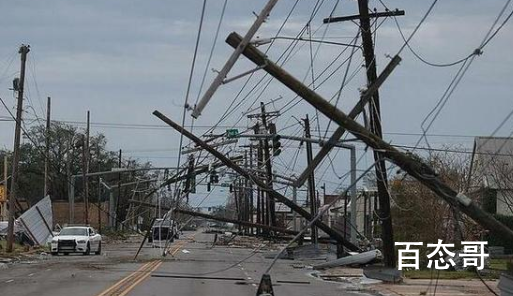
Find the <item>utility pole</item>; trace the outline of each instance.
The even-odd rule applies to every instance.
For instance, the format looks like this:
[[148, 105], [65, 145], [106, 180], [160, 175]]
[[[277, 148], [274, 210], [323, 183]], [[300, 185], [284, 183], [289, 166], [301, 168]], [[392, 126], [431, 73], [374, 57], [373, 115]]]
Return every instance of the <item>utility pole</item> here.
[[8, 157], [6, 153], [4, 156], [4, 170], [3, 168], [4, 176], [4, 181], [3, 185], [4, 191], [4, 200], [1, 205], [1, 217], [3, 222], [6, 218], [7, 209], [8, 193]]
[[[314, 217], [317, 213], [317, 206], [315, 190], [315, 178], [313, 170], [308, 179], [308, 186], [310, 209], [310, 214]], [[312, 147], [312, 143], [306, 140], [307, 166], [311, 164], [313, 157]], [[310, 124], [308, 115], [307, 113], [304, 120], [305, 128], [304, 126], [305, 134], [305, 138], [311, 138], [310, 129]], [[318, 241], [317, 229], [315, 225], [312, 225], [311, 229], [311, 233], [312, 243], [317, 247]]]
[[72, 169], [71, 171], [72, 163], [72, 151], [73, 143], [72, 141], [69, 145], [68, 150], [66, 154], [66, 175], [68, 182], [68, 194], [69, 216], [69, 224], [73, 224], [74, 222], [74, 188], [75, 188], [74, 184], [75, 180], [72, 176]]
[[[102, 217], [101, 212], [102, 214], [101, 207], [102, 209], [101, 198], [101, 187], [102, 187], [100, 183], [101, 181], [101, 177], [99, 174], [98, 179], [98, 186], [97, 201], [98, 207], [97, 205], [98, 211], [97, 210], [98, 218], [98, 230], [101, 234], [102, 226]], [[101, 172], [100, 152], [100, 145], [99, 140], [96, 146], [96, 150], [97, 168], [98, 172]]]
[[89, 191], [88, 178], [87, 174], [89, 173], [89, 143], [90, 121], [90, 111], [87, 111], [86, 132], [83, 139], [83, 167], [82, 169], [83, 173], [82, 180], [83, 178], [84, 196], [84, 206], [85, 224], [89, 224]]
[[[256, 216], [257, 224], [267, 224], [265, 223], [264, 212], [264, 208], [263, 204], [262, 199], [263, 192], [260, 187], [257, 186], [257, 209]], [[262, 142], [261, 139], [258, 143], [256, 154], [257, 154], [256, 165], [257, 169], [260, 170], [262, 163]], [[254, 127], [254, 133], [259, 135], [260, 131], [260, 125], [257, 123]], [[257, 234], [263, 233], [261, 229], [257, 228]], [[260, 172], [256, 175], [260, 178]]]
[[[116, 208], [115, 215], [116, 213], [116, 218], [119, 217], [119, 211], [121, 195], [121, 173], [119, 173], [118, 176], [118, 194], [116, 204]], [[122, 165], [122, 149], [119, 149], [118, 162], [118, 168], [121, 169]], [[115, 221], [116, 227], [117, 229], [118, 224], [119, 224], [117, 219]]]
[[268, 17], [273, 8], [279, 0], [269, 0], [261, 11], [252, 25], [242, 40], [239, 46], [233, 52], [228, 60], [220, 71], [214, 80], [201, 99], [195, 107], [191, 115], [196, 119], [202, 112], [202, 111], [218, 88], [223, 82], [226, 78], [229, 72], [232, 68], [240, 56], [245, 47], [251, 42], [251, 40], [258, 30]]
[[[250, 217], [249, 218], [251, 223], [254, 223], [254, 199], [253, 186], [253, 182], [250, 180], [248, 180], [249, 186], [249, 199], [250, 197], [249, 213]], [[250, 145], [249, 149], [249, 170], [253, 169], [253, 145]], [[254, 231], [253, 227], [250, 228], [250, 232], [253, 236], [254, 232]]]
[[[263, 146], [264, 152], [265, 162], [267, 182], [266, 182], [269, 188], [273, 188], [272, 164], [272, 162], [269, 149], [270, 149], [268, 139], [265, 139], [263, 143], [264, 143], [264, 148]], [[269, 217], [269, 222], [271, 226], [276, 226], [275, 204], [274, 200], [270, 198], [269, 193], [266, 193], [266, 200], [267, 214]], [[261, 114], [262, 124], [265, 131], [268, 131], [267, 117], [265, 108], [265, 104], [261, 101]]]
[[[357, 235], [356, 237], [357, 227], [357, 186], [355, 185], [350, 189], [351, 197], [351, 224], [354, 228], [351, 228], [351, 242], [357, 245]], [[353, 146], [350, 151], [350, 163], [351, 171], [350, 176], [351, 184], [355, 184], [357, 179], [356, 174], [356, 148]]]
[[[435, 171], [427, 164], [420, 160], [418, 156], [409, 154], [394, 147], [381, 138], [370, 132], [366, 128], [325, 99], [271, 60], [262, 52], [253, 46], [248, 45], [242, 54], [257, 65], [265, 65], [262, 69], [275, 78], [330, 119], [345, 129], [374, 150], [378, 150], [390, 161], [434, 192], [437, 196], [469, 217], [492, 233], [503, 236], [513, 241], [513, 231], [480, 208], [478, 204], [461, 192], [457, 192], [439, 179]], [[241, 37], [236, 33], [231, 33], [225, 41], [233, 47], [238, 45], [241, 41]], [[218, 155], [214, 150], [209, 151], [219, 159], [224, 159], [222, 155]], [[397, 62], [401, 57], [395, 56], [390, 63]], [[344, 240], [339, 238], [337, 234], [332, 235], [349, 246]], [[296, 208], [302, 216], [308, 216], [300, 210]], [[179, 125], [173, 124], [173, 128], [179, 129]], [[272, 193], [277, 197], [281, 200], [280, 194]], [[157, 116], [161, 116], [158, 111], [154, 111]], [[169, 124], [168, 119], [163, 119]]]
[[14, 221], [16, 196], [17, 192], [18, 170], [20, 155], [21, 132], [22, 124], [23, 101], [24, 91], [25, 69], [27, 55], [31, 48], [27, 45], [21, 45], [19, 52], [21, 55], [21, 67], [18, 87], [17, 110], [16, 115], [15, 132], [12, 165], [12, 174], [10, 195], [9, 202], [8, 224], [7, 241], [6, 252], [13, 252], [14, 234]]
[[[244, 216], [245, 221], [250, 222], [251, 205], [250, 204], [250, 197], [249, 180], [244, 178], [243, 185], [245, 212], [245, 218]], [[247, 171], [248, 167], [248, 152], [246, 149], [244, 152], [244, 167]], [[252, 228], [248, 227], [245, 229], [245, 233], [248, 234], [251, 232], [251, 229]]]
[[[243, 177], [245, 178], [252, 179], [256, 186], [261, 187], [266, 191], [270, 192], [272, 198], [282, 203], [298, 213], [307, 220], [311, 221], [315, 218], [310, 213], [291, 201], [291, 200], [275, 190], [268, 188], [266, 183], [259, 179], [254, 174], [247, 171], [232, 161], [222, 153], [213, 148], [196, 136], [158, 111], [156, 109], [153, 114], [177, 131], [194, 142], [227, 166]], [[331, 237], [352, 251], [356, 251], [360, 248], [345, 240], [341, 234], [331, 228], [321, 220], [316, 219], [313, 223]]]
[[49, 96], [47, 99], [47, 115], [46, 120], [45, 141], [45, 156], [44, 177], [44, 192], [43, 196], [46, 197], [49, 193], [49, 172], [50, 150], [50, 132], [51, 124], [50, 120], [51, 112], [51, 99]]
[[[261, 222], [262, 224], [269, 225], [268, 214], [267, 209], [268, 211], [268, 204], [265, 202], [266, 198], [266, 194], [264, 190], [260, 189], [259, 193], [260, 197], [259, 197]], [[259, 141], [258, 152], [258, 163], [257, 168], [260, 172], [260, 170], [264, 163], [264, 156], [263, 149], [264, 151], [263, 140]], [[263, 180], [263, 177], [261, 173], [259, 173], [259, 178]], [[268, 230], [264, 230], [265, 233]]]
[[[299, 230], [297, 218], [297, 213], [294, 211], [292, 211], [293, 226], [293, 230], [296, 231], [298, 231]], [[296, 185], [292, 185], [292, 199], [293, 203], [297, 204], [297, 189]]]
[[[379, 200], [381, 221], [382, 225], [382, 233], [381, 237], [383, 241], [384, 264], [388, 267], [396, 267], [396, 261], [393, 232], [392, 220], [390, 208], [390, 196], [388, 188], [388, 180], [385, 161], [380, 152], [373, 150], [374, 158], [377, 162], [375, 168], [376, 178]], [[376, 59], [374, 49], [369, 13], [368, 0], [358, 0], [358, 5], [360, 16], [360, 27], [363, 45], [363, 54], [365, 59], [367, 79], [368, 85], [372, 85], [377, 80]], [[382, 137], [382, 130], [379, 91], [376, 89], [368, 106], [370, 117], [370, 131], [381, 139]], [[356, 196], [352, 196], [352, 197], [356, 203]], [[351, 213], [353, 216], [355, 213]]]

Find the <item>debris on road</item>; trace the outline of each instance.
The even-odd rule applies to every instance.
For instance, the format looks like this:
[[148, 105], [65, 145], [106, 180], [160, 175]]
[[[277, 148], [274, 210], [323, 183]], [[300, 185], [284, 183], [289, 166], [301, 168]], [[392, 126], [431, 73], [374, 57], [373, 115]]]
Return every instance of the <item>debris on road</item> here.
[[322, 269], [332, 267], [341, 266], [362, 265], [370, 263], [377, 260], [381, 259], [382, 256], [380, 250], [373, 250], [361, 253], [340, 258], [335, 260], [320, 264], [314, 265], [314, 269]]

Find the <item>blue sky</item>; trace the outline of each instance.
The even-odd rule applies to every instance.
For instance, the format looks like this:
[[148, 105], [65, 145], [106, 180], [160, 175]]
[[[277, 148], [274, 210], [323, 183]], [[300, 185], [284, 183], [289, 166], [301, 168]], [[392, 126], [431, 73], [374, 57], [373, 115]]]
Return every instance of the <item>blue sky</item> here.
[[[9, 88], [19, 68], [18, 48], [21, 43], [30, 44], [26, 118], [42, 117], [46, 97], [51, 95], [53, 102], [52, 118], [68, 121], [84, 121], [87, 109], [91, 111], [92, 133], [101, 132], [107, 136], [110, 150], [124, 149], [127, 155], [162, 166], [175, 165], [179, 137], [173, 130], [104, 127], [101, 123], [161, 124], [151, 113], [156, 108], [176, 121], [180, 121], [198, 25], [202, 0], [181, 1], [133, 0], [102, 1], [26, 0], [14, 1], [0, 0], [0, 96], [13, 108], [14, 99]], [[513, 28], [508, 23], [476, 60], [431, 128], [429, 134], [461, 135], [466, 136], [489, 135], [512, 109], [513, 77]], [[437, 68], [424, 65], [406, 49], [401, 55], [403, 61], [381, 89], [383, 128], [387, 140], [397, 144], [414, 145], [419, 136], [394, 135], [389, 133], [420, 133], [422, 120], [435, 105], [459, 67]], [[412, 46], [427, 60], [441, 63], [454, 61], [469, 54], [477, 47], [506, 1], [441, 0], [411, 42]], [[232, 31], [244, 34], [266, 1], [229, 0], [210, 68], [220, 69], [232, 50], [223, 40]], [[208, 0], [204, 26], [190, 96], [192, 103], [196, 100], [224, 0]], [[295, 96], [276, 81], [272, 81], [258, 99], [258, 90], [250, 93], [244, 103], [220, 124], [219, 132], [232, 125], [244, 126], [251, 122], [245, 118], [238, 120], [253, 103], [283, 97], [267, 109], [280, 109]], [[315, 39], [321, 39], [324, 31], [326, 41], [348, 42], [355, 36], [357, 27], [351, 22], [322, 25], [322, 18], [328, 16], [337, 1], [325, 0], [311, 24]], [[241, 79], [221, 87], [195, 125], [194, 131], [201, 134], [218, 119], [229, 106], [246, 79]], [[381, 23], [376, 38], [376, 53], [379, 72], [388, 62], [386, 55], [394, 55], [403, 43], [392, 18]], [[401, 1], [384, 0], [387, 7], [405, 9], [406, 15], [397, 19], [407, 36], [411, 32], [432, 2], [419, 0]], [[297, 77], [310, 83], [310, 47], [305, 42], [283, 66]], [[279, 36], [296, 36], [305, 25], [316, 2], [301, 0]], [[262, 38], [274, 36], [295, 1], [281, 0], [257, 35]], [[284, 132], [300, 135], [296, 119], [308, 113], [312, 119], [316, 115], [313, 108], [298, 99], [299, 103], [278, 119], [278, 129], [295, 124]], [[342, 176], [348, 169], [347, 152], [341, 151], [337, 156], [333, 155], [335, 170], [325, 164], [317, 171], [332, 191], [340, 182], [333, 171]], [[359, 89], [365, 86], [363, 70], [344, 88], [339, 106], [347, 112], [356, 101]], [[318, 75], [345, 47], [322, 45], [314, 62], [314, 75]], [[436, 147], [446, 144], [471, 147], [472, 137], [429, 137], [430, 144]], [[339, 87], [343, 74], [342, 69], [316, 91], [329, 99]], [[277, 171], [288, 174], [298, 144], [293, 144], [276, 162]], [[11, 149], [13, 123], [0, 121], [0, 147]], [[334, 15], [356, 14], [357, 4], [352, 0], [340, 0]], [[277, 60], [290, 41], [277, 41], [269, 52], [270, 59]], [[250, 69], [253, 65], [241, 58], [229, 76]], [[356, 51], [350, 73], [356, 71], [362, 60], [361, 52]], [[512, 130], [513, 123], [509, 120], [497, 135], [508, 136]], [[305, 155], [303, 151], [294, 170], [299, 171], [304, 165]], [[249, 84], [248, 91], [264, 73], [259, 71]], [[203, 92], [216, 74], [209, 70]], [[370, 7], [384, 10], [380, 2], [370, 1]], [[362, 170], [371, 157], [365, 156], [360, 165]], [[323, 117], [319, 123], [322, 130], [326, 128], [327, 122]], [[6, 110], [1, 109], [0, 116], [8, 116]], [[365, 152], [359, 148], [359, 156]]]

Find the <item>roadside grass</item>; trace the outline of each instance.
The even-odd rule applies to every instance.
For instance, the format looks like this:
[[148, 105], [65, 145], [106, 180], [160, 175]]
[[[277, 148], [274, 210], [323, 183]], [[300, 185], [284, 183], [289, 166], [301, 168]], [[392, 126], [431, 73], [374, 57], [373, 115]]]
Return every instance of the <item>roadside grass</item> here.
[[5, 240], [1, 240], [0, 243], [0, 256], [7, 257], [14, 256], [18, 254], [24, 253], [28, 251], [26, 247], [22, 245], [15, 243], [14, 246], [13, 252], [9, 253], [6, 252], [6, 247], [7, 243]]
[[50, 249], [46, 246], [38, 246], [32, 247], [27, 245], [23, 245], [16, 243], [14, 243], [14, 245], [13, 252], [9, 253], [6, 252], [6, 247], [7, 243], [5, 240], [1, 240], [0, 243], [0, 257], [9, 258], [9, 257], [13, 257], [21, 255], [26, 255], [43, 251], [46, 252]]
[[[411, 279], [437, 279], [435, 278], [452, 280], [453, 279], [479, 279], [478, 275], [473, 271], [463, 271], [431, 270], [425, 269], [427, 270], [403, 270], [403, 277]], [[488, 270], [480, 272], [482, 279], [498, 279], [500, 275], [500, 271]]]
[[490, 268], [496, 270], [500, 270], [507, 271], [508, 269], [508, 262], [510, 265], [513, 264], [513, 259], [505, 258], [501, 258], [499, 259], [495, 258], [490, 260]]

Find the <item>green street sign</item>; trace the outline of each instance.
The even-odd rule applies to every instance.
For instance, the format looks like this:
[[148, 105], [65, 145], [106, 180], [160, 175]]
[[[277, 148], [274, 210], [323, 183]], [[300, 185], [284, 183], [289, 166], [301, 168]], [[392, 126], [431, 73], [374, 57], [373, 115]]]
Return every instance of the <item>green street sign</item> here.
[[237, 137], [237, 136], [239, 133], [238, 129], [228, 129], [227, 128], [226, 133], [227, 138], [233, 138]]

